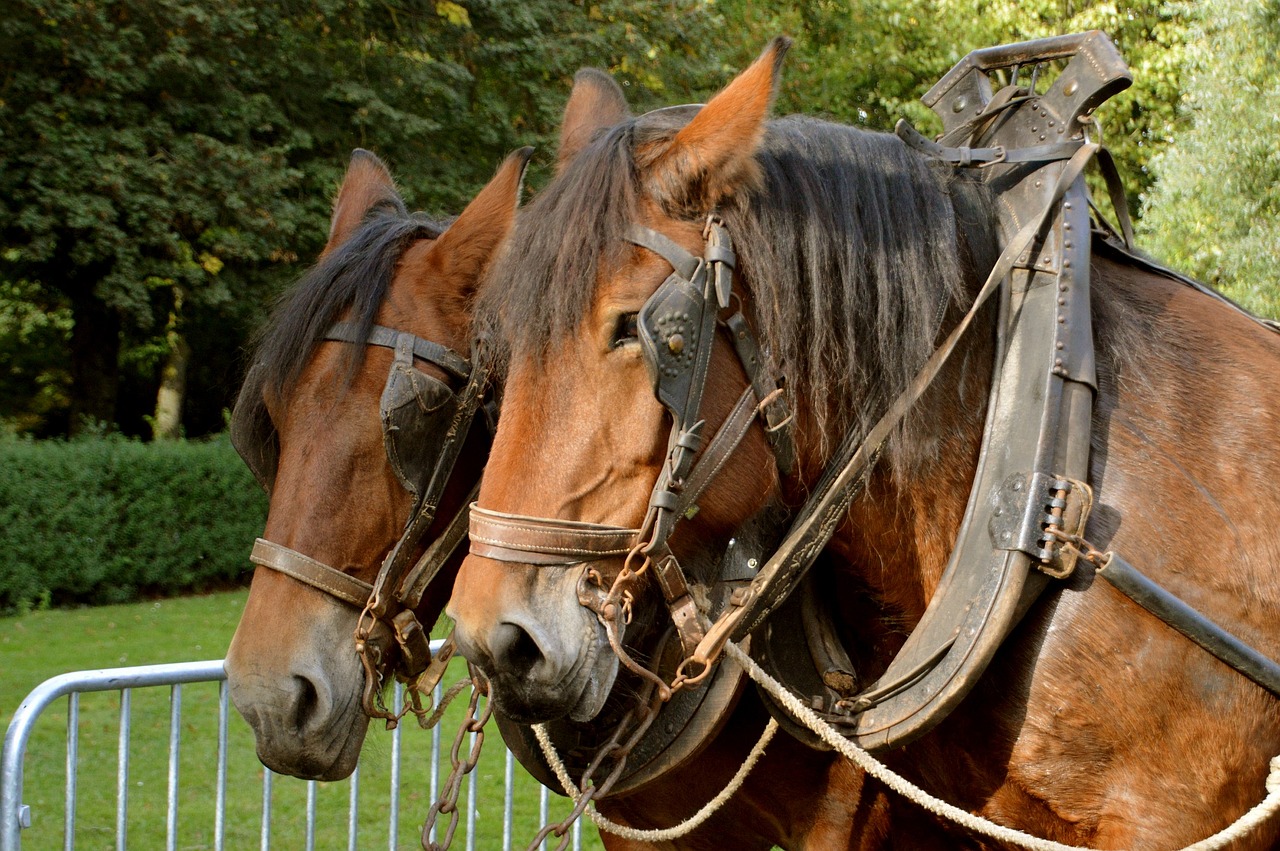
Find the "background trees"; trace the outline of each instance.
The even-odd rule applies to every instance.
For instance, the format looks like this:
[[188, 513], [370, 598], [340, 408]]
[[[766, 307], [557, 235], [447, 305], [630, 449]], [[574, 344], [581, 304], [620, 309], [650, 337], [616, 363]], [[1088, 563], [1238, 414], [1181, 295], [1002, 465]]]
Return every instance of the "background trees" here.
[[[779, 108], [887, 129], [904, 114], [928, 133], [936, 125], [917, 97], [973, 47], [1097, 27], [1113, 35], [1135, 71], [1136, 86], [1105, 108], [1106, 140], [1121, 162], [1132, 207], [1150, 206], [1145, 242], [1177, 264], [1229, 289], [1238, 280], [1272, 279], [1280, 252], [1274, 224], [1280, 136], [1276, 131], [1276, 0], [1216, 4], [1201, 21], [1199, 5], [1137, 0], [1125, 5], [1079, 0], [840, 0], [768, 5], [747, 0], [393, 0], [290, 0], [272, 4], [222, 0], [0, 0], [0, 383], [0, 429], [45, 435], [102, 427], [145, 436], [218, 432], [238, 380], [243, 341], [278, 292], [322, 247], [332, 193], [352, 147], [369, 147], [389, 161], [411, 203], [439, 215], [458, 210], [506, 153], [521, 144], [540, 146], [530, 183], [540, 184], [572, 74], [584, 64], [606, 68], [624, 84], [635, 109], [706, 97], [780, 31], [796, 37]], [[1252, 304], [1278, 310], [1273, 283]]]

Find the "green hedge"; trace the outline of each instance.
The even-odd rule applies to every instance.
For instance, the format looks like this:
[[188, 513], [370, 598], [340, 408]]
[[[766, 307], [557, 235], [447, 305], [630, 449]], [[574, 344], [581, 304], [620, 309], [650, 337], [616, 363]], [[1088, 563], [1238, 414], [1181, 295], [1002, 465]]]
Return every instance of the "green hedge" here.
[[248, 552], [265, 524], [267, 499], [224, 436], [210, 441], [142, 443], [120, 438], [93, 438], [63, 442], [0, 438], [0, 611], [26, 610], [32, 607], [123, 602], [145, 596], [204, 590], [246, 581], [249, 575]]

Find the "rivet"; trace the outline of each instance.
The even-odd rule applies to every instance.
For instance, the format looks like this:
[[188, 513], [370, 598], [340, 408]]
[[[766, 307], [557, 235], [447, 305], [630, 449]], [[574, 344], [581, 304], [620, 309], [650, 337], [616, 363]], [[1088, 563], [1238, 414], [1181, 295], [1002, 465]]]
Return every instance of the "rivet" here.
[[1058, 323], [1061, 324], [1065, 324], [1066, 320], [1065, 316], [1061, 315], [1060, 314], [1057, 318]]
[[747, 561], [747, 566], [753, 570], [757, 568], [759, 563], [757, 559], [752, 558]]
[[1053, 127], [1055, 126], [1055, 122], [1053, 120], [1049, 120], [1047, 123], [1048, 128], [1049, 127]]
[[1070, 96], [1074, 94], [1078, 89], [1078, 83], [1075, 81], [1071, 81], [1064, 87], [1063, 92], [1065, 95]]
[[1036, 126], [1032, 126], [1031, 129], [1032, 132], [1036, 132], [1038, 131], [1038, 127]]
[[967, 98], [962, 96], [957, 98], [953, 103], [953, 112], [958, 113], [962, 112], [968, 105]]
[[1063, 307], [1066, 303], [1066, 299], [1064, 298], [1058, 298], [1058, 304]]
[[668, 349], [674, 354], [680, 354], [684, 348], [684, 336], [678, 333], [672, 335], [668, 341]]
[[1058, 350], [1062, 350], [1065, 348], [1065, 344], [1061, 341], [1056, 342], [1056, 349]]
[[[1043, 117], [1047, 117], [1047, 110], [1043, 109], [1040, 110], [1040, 115]], [[1052, 123], [1051, 121], [1050, 124]]]
[[1065, 127], [1060, 127], [1056, 130], [1058, 134], [1064, 134], [1065, 132]]
[[1055, 358], [1055, 366], [1060, 367], [1064, 366], [1063, 365], [1063, 361], [1061, 358], [1057, 358], [1056, 360]]
[[1035, 188], [1040, 188], [1042, 185], [1042, 181], [1040, 180], [1036, 180], [1034, 184]]
[[1046, 134], [1042, 133], [1038, 136], [1040, 141], [1044, 141], [1046, 138]]
[[1071, 263], [1070, 259], [1063, 259], [1062, 264], [1063, 268], [1069, 268], [1071, 264]]
[[1060, 292], [1067, 292], [1068, 290], [1068, 285], [1066, 284], [1061, 284], [1059, 288]]
[[1063, 230], [1065, 231], [1069, 231], [1073, 228], [1069, 222], [1064, 222], [1063, 225]]
[[1063, 247], [1066, 248], [1070, 248], [1072, 247], [1072, 243], [1068, 240], [1064, 240]]
[[1068, 210], [1072, 209], [1072, 204], [1070, 201], [1066, 201], [1063, 205], [1064, 209]]
[[1016, 480], [1012, 485], [1012, 489], [1015, 491], [1020, 491], [1023, 486], [1022, 480]]

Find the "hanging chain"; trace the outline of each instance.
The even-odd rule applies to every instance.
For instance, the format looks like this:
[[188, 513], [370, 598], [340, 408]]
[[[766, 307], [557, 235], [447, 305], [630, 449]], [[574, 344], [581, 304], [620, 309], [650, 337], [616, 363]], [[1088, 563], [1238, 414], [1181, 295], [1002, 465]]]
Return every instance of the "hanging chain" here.
[[[482, 712], [478, 710], [480, 697], [488, 694], [488, 683], [478, 669], [469, 666], [470, 679], [462, 681], [449, 691], [459, 690], [470, 683], [472, 692], [465, 718], [458, 731], [450, 752], [451, 770], [444, 784], [440, 797], [433, 805], [424, 822], [421, 833], [421, 845], [424, 851], [444, 851], [449, 848], [456, 830], [459, 816], [457, 804], [463, 777], [475, 768], [479, 759], [484, 740], [484, 727], [491, 716], [491, 704], [487, 699]], [[437, 818], [441, 813], [449, 815], [450, 819], [442, 841], [437, 842], [430, 838]], [[476, 736], [466, 759], [460, 757], [464, 740], [469, 732]]]
[[[663, 702], [660, 690], [650, 687], [647, 700], [639, 700], [622, 718], [609, 740], [598, 751], [584, 773], [578, 787], [580, 795], [571, 813], [560, 822], [545, 825], [538, 833], [526, 851], [536, 851], [549, 836], [554, 835], [561, 840], [555, 851], [564, 851], [572, 840], [569, 831], [593, 800], [607, 796], [623, 772], [629, 755], [657, 717], [658, 709]], [[596, 784], [594, 777], [607, 760], [612, 762], [609, 772], [602, 782]]]

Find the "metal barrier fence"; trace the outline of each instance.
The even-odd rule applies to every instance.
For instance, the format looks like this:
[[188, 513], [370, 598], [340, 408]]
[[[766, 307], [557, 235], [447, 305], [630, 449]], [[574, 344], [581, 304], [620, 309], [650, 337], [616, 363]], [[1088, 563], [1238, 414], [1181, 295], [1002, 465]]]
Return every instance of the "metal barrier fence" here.
[[[67, 697], [65, 780], [62, 793], [62, 848], [70, 850], [76, 845], [80, 767], [85, 758], [81, 751], [81, 695], [94, 692], [119, 691], [119, 722], [116, 744], [114, 848], [160, 848], [175, 851], [179, 846], [182, 731], [195, 725], [183, 716], [183, 685], [208, 682], [217, 686], [217, 740], [212, 817], [212, 848], [245, 847], [243, 838], [228, 846], [228, 758], [232, 745], [228, 733], [231, 714], [222, 660], [75, 672], [54, 677], [34, 689], [17, 710], [6, 733], [0, 761], [0, 851], [19, 851], [24, 830], [56, 808], [51, 804], [38, 811], [24, 800], [24, 766], [33, 729], [43, 713], [63, 696]], [[130, 758], [135, 690], [169, 686], [167, 794], [164, 809], [164, 844], [160, 845], [158, 824], [145, 823], [156, 829], [140, 834], [137, 814], [130, 815]], [[389, 733], [389, 766], [377, 766], [388, 774], [386, 838], [389, 849], [421, 847], [417, 830], [402, 839], [401, 806], [405, 760], [402, 734], [407, 726], [419, 741], [431, 740], [428, 759], [429, 794], [412, 815], [420, 825], [448, 770], [447, 754], [441, 775], [441, 725], [452, 735], [447, 719], [426, 736], [410, 722]], [[511, 753], [503, 748], [501, 849], [511, 849], [513, 841], [522, 845], [548, 818], [553, 807], [567, 811], [568, 803], [556, 797], [553, 805], [548, 791], [517, 767]], [[333, 785], [278, 776], [258, 764], [253, 762], [262, 779], [257, 844], [264, 851], [273, 847], [273, 801], [280, 797], [278, 788], [305, 786], [305, 831], [301, 844], [310, 851], [316, 847], [320, 790], [331, 800]], [[495, 802], [479, 797], [476, 772], [467, 776], [465, 802], [459, 801], [462, 818], [454, 845], [465, 843], [467, 851], [498, 847], [489, 812]], [[361, 794], [368, 804], [368, 789], [361, 790], [361, 774], [370, 750], [368, 740], [359, 766], [349, 781], [345, 837], [347, 849], [375, 847], [360, 836], [370, 828], [368, 816], [361, 817]], [[518, 797], [525, 808], [536, 798], [539, 823], [522, 825], [518, 837], [513, 812]], [[479, 765], [492, 765], [501, 740], [494, 732]], [[486, 838], [477, 838], [482, 806], [490, 832]], [[578, 851], [583, 845], [580, 821], [574, 825], [573, 848]], [[393, 697], [396, 707], [401, 706], [402, 690], [398, 683]], [[39, 847], [53, 848], [46, 831]], [[337, 847], [332, 835], [321, 847]], [[100, 827], [93, 846], [102, 847]], [[449, 823], [443, 815], [438, 823], [441, 830]], [[296, 837], [286, 847], [300, 847]]]

